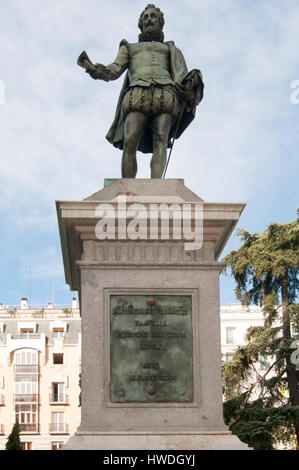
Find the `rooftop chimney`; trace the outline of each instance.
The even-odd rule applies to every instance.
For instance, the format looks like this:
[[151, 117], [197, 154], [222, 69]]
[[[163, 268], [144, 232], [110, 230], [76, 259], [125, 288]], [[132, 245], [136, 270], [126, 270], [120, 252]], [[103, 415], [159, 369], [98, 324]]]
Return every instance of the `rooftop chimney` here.
[[21, 309], [27, 309], [29, 308], [28, 303], [28, 299], [26, 298], [21, 298]]

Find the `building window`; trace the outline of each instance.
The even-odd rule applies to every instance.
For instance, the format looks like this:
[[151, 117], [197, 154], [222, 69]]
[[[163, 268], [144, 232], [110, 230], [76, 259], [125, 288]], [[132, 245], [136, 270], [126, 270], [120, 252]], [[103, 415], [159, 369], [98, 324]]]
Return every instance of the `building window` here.
[[229, 361], [233, 359], [234, 354], [232, 353], [226, 353], [226, 361]]
[[38, 398], [38, 381], [36, 380], [36, 376], [18, 374], [15, 376], [14, 385], [14, 396], [15, 402], [36, 402]]
[[52, 442], [51, 445], [52, 450], [57, 450], [62, 449], [63, 443], [64, 442]]
[[21, 450], [32, 450], [32, 442], [21, 442]]
[[20, 349], [15, 352], [15, 361], [14, 361], [16, 365], [37, 365], [38, 363], [38, 352], [37, 350], [29, 349]]
[[229, 327], [227, 327], [226, 330], [226, 344], [234, 344], [234, 332], [235, 328]]
[[53, 364], [63, 364], [64, 362], [64, 354], [62, 353], [54, 353], [53, 356]]
[[52, 388], [51, 401], [54, 402], [65, 402], [65, 384], [63, 383], [52, 383]]
[[62, 412], [52, 412], [51, 428], [51, 432], [57, 432], [57, 433], [61, 432], [65, 432], [66, 427], [65, 424], [65, 414]]
[[16, 420], [19, 424], [20, 430], [21, 432], [25, 431], [26, 432], [37, 432], [38, 430], [37, 417], [37, 406], [32, 404], [21, 404], [15, 406]]
[[30, 335], [31, 337], [33, 333], [33, 329], [31, 328], [26, 328], [28, 329], [23, 328], [20, 330], [20, 334], [22, 338], [30, 338]]
[[54, 328], [53, 331], [53, 338], [58, 339], [60, 339], [64, 337], [64, 329], [62, 328]]

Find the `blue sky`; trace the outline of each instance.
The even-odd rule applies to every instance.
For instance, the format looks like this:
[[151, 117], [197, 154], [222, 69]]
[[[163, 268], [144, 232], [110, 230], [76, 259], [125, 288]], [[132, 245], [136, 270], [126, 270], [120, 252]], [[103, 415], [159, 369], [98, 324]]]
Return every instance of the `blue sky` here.
[[[1, 222], [0, 255], [1, 264], [0, 303], [18, 305], [22, 296], [29, 296], [29, 269], [31, 265], [31, 304], [46, 303], [51, 300], [53, 287], [57, 304], [70, 303], [74, 294], [65, 283], [54, 200], [80, 200], [102, 188], [104, 178], [120, 178], [121, 152], [110, 145], [104, 137], [111, 124], [122, 79], [108, 83], [91, 80], [76, 64], [77, 56], [85, 49], [92, 60], [106, 64], [114, 60], [121, 38], [135, 43], [138, 34], [137, 21], [147, 2], [136, 0], [53, 0], [49, 3], [38, 0], [5, 0], [1, 5], [0, 28], [0, 79], [5, 87], [5, 104], [0, 104], [0, 208]], [[189, 69], [198, 68], [202, 71], [206, 87], [204, 99], [197, 109], [196, 119], [175, 145], [167, 175], [171, 178], [184, 178], [186, 185], [207, 202], [247, 202], [238, 226], [253, 232], [262, 232], [269, 222], [288, 222], [295, 219], [298, 196], [299, 105], [291, 104], [292, 82], [299, 79], [298, 44], [299, 18], [299, 4], [297, 0], [184, 0], [160, 0], [157, 4], [165, 14], [165, 39], [174, 41], [184, 54]], [[235, 302], [233, 280], [221, 275], [221, 304]], [[140, 155], [138, 177], [149, 178], [149, 156]], [[222, 255], [239, 246], [239, 240], [233, 235]]]

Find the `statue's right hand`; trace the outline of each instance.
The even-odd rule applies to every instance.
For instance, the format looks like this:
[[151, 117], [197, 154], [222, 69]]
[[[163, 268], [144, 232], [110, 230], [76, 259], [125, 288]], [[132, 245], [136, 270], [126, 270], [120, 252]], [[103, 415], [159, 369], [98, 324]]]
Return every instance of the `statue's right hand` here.
[[103, 78], [103, 76], [105, 72], [105, 66], [101, 64], [96, 63], [95, 66], [96, 70], [86, 70], [87, 73], [94, 79], [99, 79]]

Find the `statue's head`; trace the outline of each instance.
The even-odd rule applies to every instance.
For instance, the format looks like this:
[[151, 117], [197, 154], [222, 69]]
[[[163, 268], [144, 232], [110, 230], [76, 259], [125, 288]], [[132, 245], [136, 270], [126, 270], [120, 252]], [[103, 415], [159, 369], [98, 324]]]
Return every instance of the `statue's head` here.
[[162, 31], [164, 24], [164, 16], [160, 9], [153, 4], [148, 4], [145, 9], [141, 14], [139, 20], [138, 25], [142, 33], [152, 33], [158, 31]]

